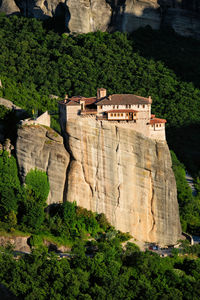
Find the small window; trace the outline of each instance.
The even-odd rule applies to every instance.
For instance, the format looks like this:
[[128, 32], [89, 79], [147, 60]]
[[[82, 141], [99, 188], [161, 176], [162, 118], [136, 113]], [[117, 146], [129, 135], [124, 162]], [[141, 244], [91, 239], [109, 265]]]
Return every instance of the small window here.
[[100, 110], [101, 109], [104, 107], [100, 106]]
[[143, 108], [145, 108], [145, 105], [143, 105]]
[[161, 123], [159, 126], [161, 127]]
[[123, 113], [121, 113], [121, 116], [123, 116]]
[[111, 113], [111, 118], [113, 115], [113, 113]]
[[117, 115], [120, 116], [119, 112]]
[[119, 108], [118, 104], [117, 106], [117, 110]]
[[151, 127], [154, 127], [154, 125], [151, 125]]
[[156, 124], [156, 127], [158, 127], [158, 124]]
[[114, 117], [116, 117], [116, 113], [114, 113]]
[[126, 105], [126, 108], [128, 108], [128, 105]]
[[139, 103], [138, 105], [138, 109], [140, 107]]
[[130, 114], [126, 113], [126, 117], [127, 116]]
[[134, 113], [134, 116], [136, 116], [136, 113]]
[[114, 104], [113, 106], [113, 110], [115, 108]]
[[131, 105], [129, 105], [129, 108], [131, 108]]

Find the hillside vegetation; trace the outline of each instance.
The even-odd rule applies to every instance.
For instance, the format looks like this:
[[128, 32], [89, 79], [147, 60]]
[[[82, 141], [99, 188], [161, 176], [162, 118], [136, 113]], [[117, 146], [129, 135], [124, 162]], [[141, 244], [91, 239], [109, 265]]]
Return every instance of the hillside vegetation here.
[[[133, 93], [143, 96], [151, 95], [153, 99], [152, 112], [158, 116], [167, 119], [167, 139], [170, 146], [189, 171], [195, 176], [197, 184], [199, 184], [200, 170], [200, 111], [199, 106], [200, 92], [199, 88], [200, 58], [197, 54], [200, 50], [200, 42], [177, 36], [173, 31], [154, 31], [150, 28], [141, 29], [129, 36], [125, 34], [117, 32], [113, 34], [99, 32], [72, 36], [65, 34], [59, 35], [53, 31], [48, 29], [46, 25], [35, 19], [12, 16], [8, 18], [0, 14], [0, 76], [4, 87], [0, 91], [0, 96], [10, 99], [16, 104], [23, 107], [31, 114], [33, 109], [43, 111], [47, 109], [55, 113], [57, 109], [57, 100], [49, 98], [50, 93], [61, 97], [66, 93], [70, 96], [74, 95], [95, 96], [97, 87], [106, 87], [109, 93]], [[184, 193], [180, 190], [189, 190], [184, 178], [185, 174], [184, 165], [174, 168], [178, 187], [178, 193], [182, 223], [185, 229], [190, 221], [197, 225], [187, 227], [194, 232], [198, 231], [199, 225], [199, 200], [191, 195], [191, 191]], [[0, 119], [4, 118], [9, 125], [9, 113], [2, 109], [0, 109]], [[52, 126], [59, 130], [57, 123], [58, 115], [52, 119]], [[186, 204], [192, 203], [195, 199], [195, 205], [190, 205], [190, 210]], [[197, 217], [190, 218], [191, 214]], [[181, 173], [178, 167], [182, 168]]]
[[[132, 299], [198, 299], [200, 295], [200, 246], [189, 247], [186, 245], [179, 257], [175, 248], [172, 253], [172, 257], [162, 258], [158, 255], [149, 251], [141, 252], [136, 245], [129, 243], [122, 247], [121, 243], [130, 238], [129, 234], [123, 234], [115, 230], [107, 221], [103, 214], [98, 215], [79, 207], [74, 203], [67, 202], [51, 206], [49, 210], [45, 210], [49, 187], [48, 179], [45, 173], [37, 170], [31, 170], [26, 177], [26, 186], [21, 186], [17, 172], [17, 165], [15, 159], [6, 152], [0, 152], [0, 228], [14, 234], [16, 229], [32, 234], [29, 241], [32, 248], [31, 254], [18, 253], [17, 258], [13, 256], [13, 250], [10, 245], [0, 249], [0, 262], [1, 266], [0, 277], [0, 299], [42, 299]], [[49, 252], [43, 244], [44, 237], [63, 244], [71, 242], [72, 248], [67, 257], [62, 258], [54, 252]], [[180, 168], [180, 164], [174, 156], [175, 167]], [[184, 256], [185, 252], [190, 254], [190, 256]]]
[[[113, 34], [98, 32], [84, 35], [70, 36], [66, 34], [60, 35], [48, 29], [48, 25], [34, 19], [12, 16], [8, 18], [0, 14], [0, 78], [4, 86], [0, 91], [0, 97], [4, 97], [27, 110], [30, 115], [35, 110], [57, 112], [57, 100], [50, 98], [50, 94], [63, 97], [65, 93], [69, 95], [95, 96], [97, 87], [106, 87], [109, 93], [134, 93], [146, 97], [151, 95], [153, 99], [152, 112], [168, 120], [167, 127], [167, 136], [170, 146], [174, 151], [172, 155], [173, 168], [176, 179], [182, 226], [187, 232], [198, 234], [200, 227], [200, 156], [200, 111], [199, 106], [200, 92], [199, 88], [200, 62], [200, 42], [180, 37], [173, 32], [153, 31], [149, 28], [139, 30], [130, 36], [117, 32]], [[15, 259], [10, 248], [0, 250], [0, 262], [1, 266], [0, 281], [4, 288], [0, 287], [0, 298], [4, 299], [6, 287], [12, 294], [9, 299], [147, 299], [200, 299], [200, 250], [198, 246], [186, 247], [186, 251], [191, 253], [191, 257], [178, 256], [175, 250], [172, 258], [161, 258], [154, 253], [147, 252], [143, 253], [132, 243], [123, 248], [120, 243], [131, 237], [115, 230], [107, 221], [103, 214], [99, 215], [76, 206], [76, 203], [67, 203], [55, 205], [46, 210], [46, 200], [49, 190], [48, 178], [44, 172], [32, 170], [27, 174], [25, 187], [19, 180], [16, 159], [1, 150], [0, 155], [0, 229], [13, 234], [17, 230], [31, 234], [30, 244], [34, 249], [31, 255], [23, 255]], [[61, 259], [53, 253], [49, 255], [42, 245], [42, 237], [48, 237], [51, 241], [68, 245], [73, 245], [70, 259], [65, 258]], [[7, 125], [6, 136], [14, 138], [13, 126], [16, 122], [12, 111], [0, 107], [0, 121]], [[197, 196], [193, 196], [185, 178], [185, 165], [195, 175]], [[58, 129], [56, 116], [52, 125]]]
[[188, 299], [199, 299], [200, 295], [200, 259], [196, 257], [178, 257], [175, 252], [173, 258], [160, 258], [157, 254], [149, 252], [142, 253], [134, 244], [128, 243], [126, 249], [123, 249], [117, 238], [103, 238], [97, 241], [89, 242], [85, 245], [77, 242], [72, 249], [71, 258], [60, 258], [53, 253], [48, 254], [46, 249], [37, 249], [33, 251], [31, 255], [27, 255], [14, 259], [9, 250], [5, 251], [1, 249], [0, 256], [1, 271], [0, 274], [0, 281], [12, 294], [11, 299], [15, 299], [14, 296], [18, 299], [30, 299], [34, 300], [55, 299], [61, 300], [70, 299], [85, 299], [89, 300], [96, 299], [100, 300], [113, 299]]
[[[143, 96], [151, 95], [153, 99], [153, 112], [167, 119], [170, 126], [178, 127], [198, 123], [200, 119], [200, 111], [198, 107], [200, 90], [194, 86], [194, 77], [198, 78], [200, 70], [195, 69], [186, 76], [178, 76], [187, 73], [188, 68], [194, 67], [193, 57], [189, 60], [188, 55], [193, 54], [188, 51], [184, 56], [174, 56], [179, 58], [177, 66], [174, 62], [172, 45], [167, 46], [166, 38], [161, 42], [162, 32], [155, 32], [147, 28], [144, 34], [140, 31], [131, 36], [117, 32], [113, 34], [99, 32], [82, 35], [72, 36], [66, 34], [60, 35], [44, 28], [42, 23], [34, 19], [29, 19], [14, 17], [7, 18], [0, 15], [0, 69], [4, 88], [0, 93], [6, 98], [11, 99], [16, 103], [30, 109], [36, 107], [40, 109], [56, 108], [55, 100], [48, 99], [49, 94], [62, 96], [66, 93], [71, 95], [95, 96], [97, 87], [106, 87], [109, 93], [133, 93]], [[178, 37], [173, 33], [169, 33], [168, 39], [176, 40], [177, 45], [180, 49], [186, 43], [184, 39]], [[172, 54], [167, 54], [168, 68], [162, 56], [158, 56], [158, 48], [161, 53], [165, 46]], [[153, 47], [153, 41], [149, 47], [149, 40], [156, 41], [159, 37], [161, 46]], [[200, 49], [200, 44], [196, 41], [195, 50]], [[198, 59], [196, 58], [195, 63], [198, 67]], [[182, 71], [178, 67], [182, 63]], [[148, 51], [149, 57], [144, 57]], [[144, 35], [143, 43], [140, 41]]]
[[[60, 35], [48, 29], [42, 22], [35, 19], [21, 18], [14, 16], [8, 18], [0, 14], [0, 75], [5, 89], [0, 90], [0, 95], [13, 101], [20, 106], [24, 107], [31, 113], [33, 109], [57, 111], [57, 100], [48, 98], [50, 94], [57, 95], [61, 97], [66, 93], [70, 96], [74, 95], [95, 96], [97, 87], [106, 87], [109, 93], [133, 93], [143, 96], [151, 95], [153, 99], [152, 112], [159, 117], [167, 118], [168, 123], [168, 142], [188, 168], [197, 176], [200, 168], [199, 154], [200, 150], [199, 137], [199, 127], [200, 115], [199, 104], [200, 92], [199, 87], [200, 65], [199, 60], [200, 42], [187, 38], [180, 37], [170, 31], [153, 31], [149, 27], [139, 30], [130, 36], [117, 32], [113, 34], [99, 32], [72, 36], [65, 34]], [[53, 127], [59, 130], [54, 116]]]

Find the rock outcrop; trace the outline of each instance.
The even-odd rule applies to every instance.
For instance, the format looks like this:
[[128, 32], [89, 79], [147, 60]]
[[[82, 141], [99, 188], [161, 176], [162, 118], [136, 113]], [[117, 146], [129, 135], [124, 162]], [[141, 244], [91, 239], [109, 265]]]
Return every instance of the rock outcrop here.
[[69, 13], [67, 17], [68, 21], [68, 28], [70, 32], [82, 33], [93, 32], [99, 30], [106, 31], [110, 23], [112, 13], [111, 8], [109, 4], [107, 4], [106, 0], [68, 0], [67, 3]]
[[76, 201], [78, 205], [99, 213], [105, 213], [109, 221], [118, 229], [124, 232], [130, 232], [136, 239], [151, 242], [156, 242], [160, 244], [174, 244], [180, 237], [181, 231], [176, 191], [176, 184], [173, 172], [171, 166], [171, 159], [168, 147], [166, 142], [160, 142], [149, 139], [129, 128], [122, 127], [111, 124], [98, 122], [89, 118], [87, 119], [71, 120], [67, 122], [66, 145], [71, 157], [68, 169], [66, 197], [69, 201]]
[[23, 182], [24, 182], [26, 174], [32, 169], [36, 168], [42, 170], [46, 172], [48, 176], [50, 184], [50, 191], [47, 203], [49, 204], [62, 202], [63, 198], [63, 193], [65, 184], [66, 172], [69, 161], [69, 155], [65, 149], [63, 143], [62, 137], [52, 130], [39, 125], [35, 126], [33, 125], [31, 126], [23, 126], [18, 129], [17, 135], [16, 152], [20, 175]]
[[3, 12], [7, 14], [8, 15], [14, 14], [18, 14], [20, 13], [20, 9], [19, 8], [16, 4], [14, 0], [0, 0], [0, 12]]
[[153, 0], [147, 1], [149, 0], [140, 1], [126, 0], [125, 3], [123, 11], [123, 16], [122, 21], [121, 28], [123, 32], [132, 32], [140, 27], [146, 27], [144, 26], [149, 25], [154, 29], [159, 29], [160, 27], [161, 20], [159, 8], [160, 7], [157, 0]]
[[10, 245], [14, 246], [14, 250], [16, 251], [29, 252], [27, 253], [31, 252], [30, 246], [28, 244], [28, 240], [29, 236], [0, 236], [0, 246], [4, 246], [5, 247], [6, 245]]
[[60, 16], [65, 15], [66, 4], [67, 0], [32, 0], [28, 1], [24, 0], [15, 0], [16, 3], [20, 9], [22, 15], [29, 17], [33, 17], [41, 19], [46, 19], [47, 17]]
[[99, 213], [105, 213], [109, 221], [118, 229], [124, 232], [130, 232], [133, 237], [142, 241], [155, 242], [161, 244], [174, 244], [180, 238], [181, 232], [174, 174], [171, 167], [171, 158], [166, 142], [152, 140], [146, 137], [130, 128], [95, 120], [91, 118], [80, 118], [68, 121], [65, 135], [66, 149], [64, 147], [61, 137], [52, 130], [41, 126], [23, 126], [18, 129], [18, 135], [16, 147], [16, 152], [20, 175], [23, 181], [29, 170], [36, 168], [46, 171], [50, 182], [50, 192], [48, 204], [61, 202], [67, 200], [72, 202], [76, 201], [78, 205]]
[[9, 15], [15, 13], [21, 12], [22, 15], [43, 19], [56, 16], [65, 18], [66, 29], [72, 32], [81, 33], [92, 32], [97, 30], [108, 31], [118, 30], [126, 32], [131, 32], [142, 26], [150, 25], [154, 29], [158, 29], [162, 26], [171, 26], [178, 34], [200, 38], [200, 0], [33, 0], [29, 1], [23, 0], [0, 0], [0, 11]]

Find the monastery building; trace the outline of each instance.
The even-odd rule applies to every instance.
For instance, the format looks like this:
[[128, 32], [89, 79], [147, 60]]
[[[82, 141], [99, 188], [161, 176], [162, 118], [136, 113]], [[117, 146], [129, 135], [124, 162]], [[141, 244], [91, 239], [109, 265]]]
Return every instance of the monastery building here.
[[150, 138], [154, 139], [165, 140], [165, 126], [166, 120], [157, 118], [151, 114], [151, 107], [152, 101], [151, 96], [147, 98], [131, 94], [115, 94], [107, 96], [107, 91], [103, 88], [98, 88], [96, 97], [87, 98], [80, 96], [76, 96], [69, 98], [67, 94], [64, 100], [59, 103], [59, 107], [60, 117], [62, 121], [61, 123], [66, 126], [67, 121], [71, 119], [82, 118], [93, 118], [100, 122], [111, 122], [111, 123], [124, 126], [129, 127], [141, 133]]

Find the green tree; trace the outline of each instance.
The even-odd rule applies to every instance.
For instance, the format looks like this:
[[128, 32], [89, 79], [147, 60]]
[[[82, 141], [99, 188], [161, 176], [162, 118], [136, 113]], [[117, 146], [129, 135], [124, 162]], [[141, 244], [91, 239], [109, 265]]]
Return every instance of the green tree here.
[[1, 222], [5, 222], [6, 225], [7, 223], [8, 228], [12, 227], [16, 225], [16, 217], [18, 206], [18, 198], [20, 191], [20, 182], [18, 176], [18, 171], [16, 161], [14, 157], [13, 156], [9, 156], [8, 152], [4, 151], [0, 151], [0, 218]]
[[36, 231], [40, 230], [40, 228], [44, 220], [45, 216], [44, 209], [46, 205], [46, 201], [49, 193], [49, 185], [48, 178], [45, 172], [36, 169], [30, 171], [27, 175], [25, 179], [26, 184], [24, 190], [24, 196], [20, 203], [20, 208], [19, 208], [22, 227], [28, 228], [30, 230]]
[[44, 206], [46, 205], [46, 201], [49, 193], [49, 187], [50, 189], [48, 178], [45, 172], [36, 169], [34, 170], [30, 170], [26, 176], [25, 180], [26, 186], [27, 191], [30, 191], [34, 198], [40, 203]]

